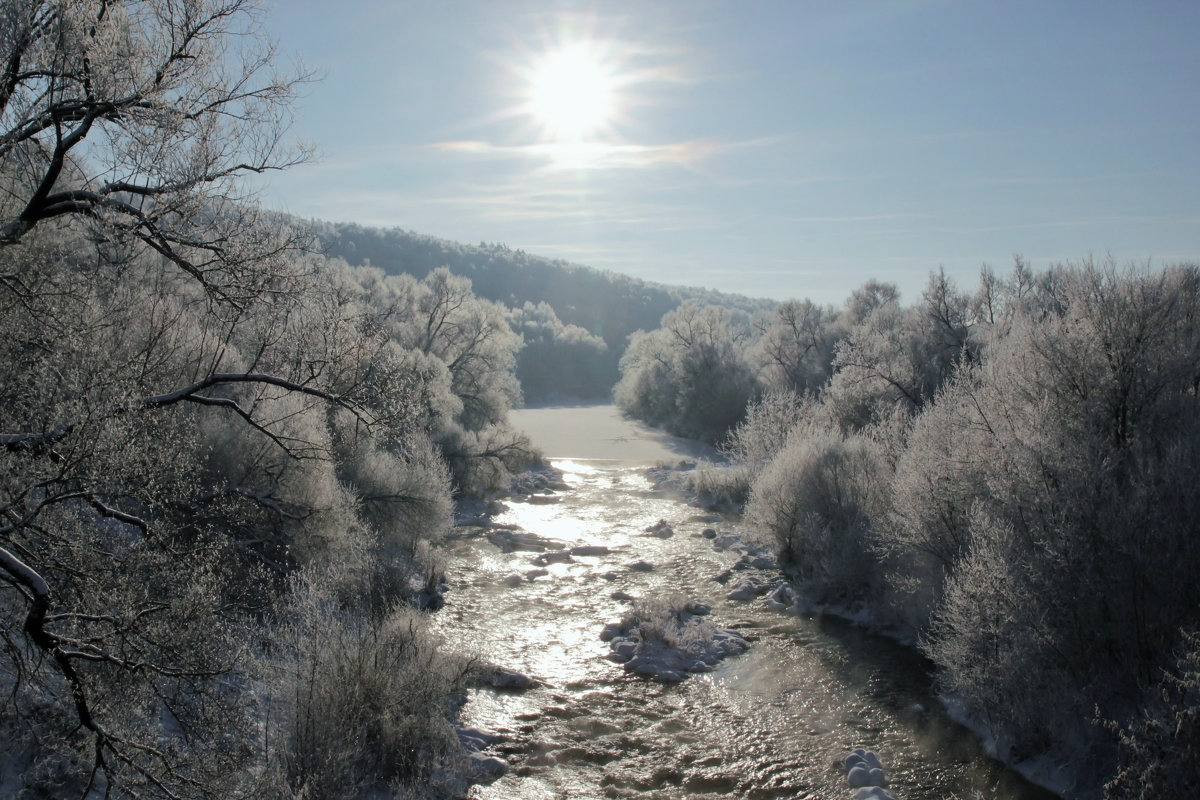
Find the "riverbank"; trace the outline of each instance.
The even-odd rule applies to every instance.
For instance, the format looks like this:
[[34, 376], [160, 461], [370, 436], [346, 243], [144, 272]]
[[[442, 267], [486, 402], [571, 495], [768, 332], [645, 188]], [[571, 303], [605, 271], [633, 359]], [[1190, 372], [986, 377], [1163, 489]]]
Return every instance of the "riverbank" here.
[[[755, 587], [735, 589], [737, 599], [760, 603], [782, 614], [833, 617], [858, 627], [870, 634], [888, 639], [907, 649], [925, 665], [930, 675], [936, 667], [919, 650], [917, 634], [911, 630], [898, 628], [884, 620], [866, 603], [860, 602], [849, 605], [820, 602], [814, 599], [794, 571], [774, 564], [764, 570], [775, 577], [759, 578]], [[956, 698], [939, 695], [935, 699], [948, 718], [972, 733], [988, 757], [1019, 774], [1029, 782], [1059, 797], [1069, 797], [1077, 781], [1077, 776], [1065, 765], [1046, 755], [1022, 761], [1014, 761], [1006, 757], [994, 734], [983, 721], [970, 717]], [[732, 519], [738, 516], [727, 505], [707, 503], [705, 493], [695, 489], [687, 471], [676, 470], [655, 470], [657, 485], [677, 494], [683, 502], [711, 511], [718, 511]], [[723, 547], [743, 554], [743, 561], [750, 554], [760, 552], [756, 543], [744, 535], [724, 537]]]

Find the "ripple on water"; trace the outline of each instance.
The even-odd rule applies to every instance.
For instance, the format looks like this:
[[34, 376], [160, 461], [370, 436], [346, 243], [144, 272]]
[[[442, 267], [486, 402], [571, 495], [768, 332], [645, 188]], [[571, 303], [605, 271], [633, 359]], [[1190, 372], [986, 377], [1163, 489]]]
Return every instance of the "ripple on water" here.
[[[929, 800], [982, 795], [1013, 800], [1050, 797], [984, 758], [968, 737], [941, 714], [928, 693], [927, 664], [911, 651], [832, 618], [779, 615], [758, 601], [737, 604], [724, 598], [729, 589], [710, 579], [737, 560], [698, 535], [712, 520], [659, 491], [640, 470], [593, 463], [555, 461], [570, 489], [554, 504], [510, 502], [497, 521], [570, 545], [607, 546], [610, 551], [546, 566], [547, 575], [509, 587], [504, 580], [532, 568], [529, 552], [502, 553], [480, 533], [457, 540], [453, 551], [455, 587], [433, 622], [452, 644], [546, 681], [548, 687], [519, 694], [474, 689], [462, 714], [467, 724], [495, 730], [510, 738], [496, 749], [514, 768], [494, 785], [476, 788], [474, 797], [495, 800], [540, 800], [544, 798], [828, 798], [848, 796], [839, 762], [848, 750], [861, 746], [878, 751], [888, 767], [895, 795], [906, 800]], [[738, 629], [754, 642], [750, 651], [679, 685], [667, 686], [629, 675], [606, 659], [600, 629], [623, 615], [629, 604], [611, 596], [618, 592], [635, 597], [678, 591], [711, 606], [716, 625]], [[647, 536], [643, 530], [663, 518], [676, 530], [670, 539]], [[651, 572], [632, 572], [626, 566], [637, 559], [655, 565]], [[918, 702], [933, 711], [920, 716], [906, 710]]]

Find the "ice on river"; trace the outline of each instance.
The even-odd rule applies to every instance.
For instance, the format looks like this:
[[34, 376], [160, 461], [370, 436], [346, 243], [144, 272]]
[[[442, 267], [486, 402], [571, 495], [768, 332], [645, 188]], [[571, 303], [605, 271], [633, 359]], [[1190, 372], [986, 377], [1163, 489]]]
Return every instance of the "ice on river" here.
[[593, 406], [520, 409], [510, 412], [510, 421], [515, 428], [525, 431], [548, 459], [596, 460], [629, 466], [677, 463], [682, 460], [714, 459], [718, 457], [714, 449], [699, 442], [679, 438], [635, 421], [624, 419], [614, 404]]

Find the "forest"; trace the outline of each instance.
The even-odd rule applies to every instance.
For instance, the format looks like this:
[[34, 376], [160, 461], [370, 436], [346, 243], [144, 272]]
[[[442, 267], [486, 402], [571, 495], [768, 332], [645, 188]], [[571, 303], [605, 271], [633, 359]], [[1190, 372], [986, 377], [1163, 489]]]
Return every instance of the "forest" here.
[[280, 70], [251, 0], [21, 0], [0, 9], [0, 351], [5, 377], [0, 392], [0, 788], [23, 797], [454, 797], [465, 793], [471, 774], [452, 722], [479, 665], [431, 636], [424, 612], [440, 605], [455, 508], [502, 491], [539, 456], [507, 417], [519, 403], [614, 395], [623, 412], [683, 436], [721, 444], [729, 460], [695, 468], [691, 486], [711, 505], [740, 511], [809, 595], [831, 610], [867, 610], [877, 626], [917, 643], [936, 670], [939, 689], [1015, 763], [1046, 757], [1070, 765], [1086, 786], [1111, 798], [1186, 797], [1199, 782], [1200, 525], [1200, 267], [1136, 268], [1088, 260], [1035, 272], [1019, 259], [1007, 277], [985, 269], [971, 293], [935, 272], [919, 302], [904, 307], [893, 284], [868, 282], [837, 309], [799, 300], [776, 304], [652, 284], [491, 246], [467, 247], [412, 234], [298, 220], [260, 208], [247, 180], [304, 163], [311, 153], [288, 142], [293, 99], [312, 75]]
[[933, 273], [919, 303], [903, 307], [894, 286], [872, 281], [853, 293], [841, 309], [791, 301], [745, 322], [722, 308], [687, 304], [663, 317], [661, 328], [632, 338], [615, 396], [624, 412], [683, 434], [721, 443], [730, 463], [700, 465], [690, 482], [707, 504], [740, 510], [807, 595], [823, 607], [862, 617], [919, 647], [933, 664], [942, 695], [969, 721], [992, 736], [998, 756], [1013, 763], [1047, 760], [1068, 765], [1082, 796], [1121, 798], [1188, 797], [1197, 784], [1198, 750], [1200, 518], [1200, 266], [1184, 264], [1158, 270], [1087, 261], [1034, 272], [1019, 258], [1008, 277], [984, 268], [975, 292], [962, 292], [941, 272]]

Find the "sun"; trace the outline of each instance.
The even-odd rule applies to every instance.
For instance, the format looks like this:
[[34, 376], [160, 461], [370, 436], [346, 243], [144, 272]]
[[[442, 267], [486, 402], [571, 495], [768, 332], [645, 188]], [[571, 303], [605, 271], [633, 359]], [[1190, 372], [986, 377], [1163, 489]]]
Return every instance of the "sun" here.
[[610, 125], [615, 114], [616, 76], [598, 53], [584, 44], [568, 45], [547, 54], [531, 69], [528, 109], [549, 140], [561, 142], [578, 142], [587, 140]]

